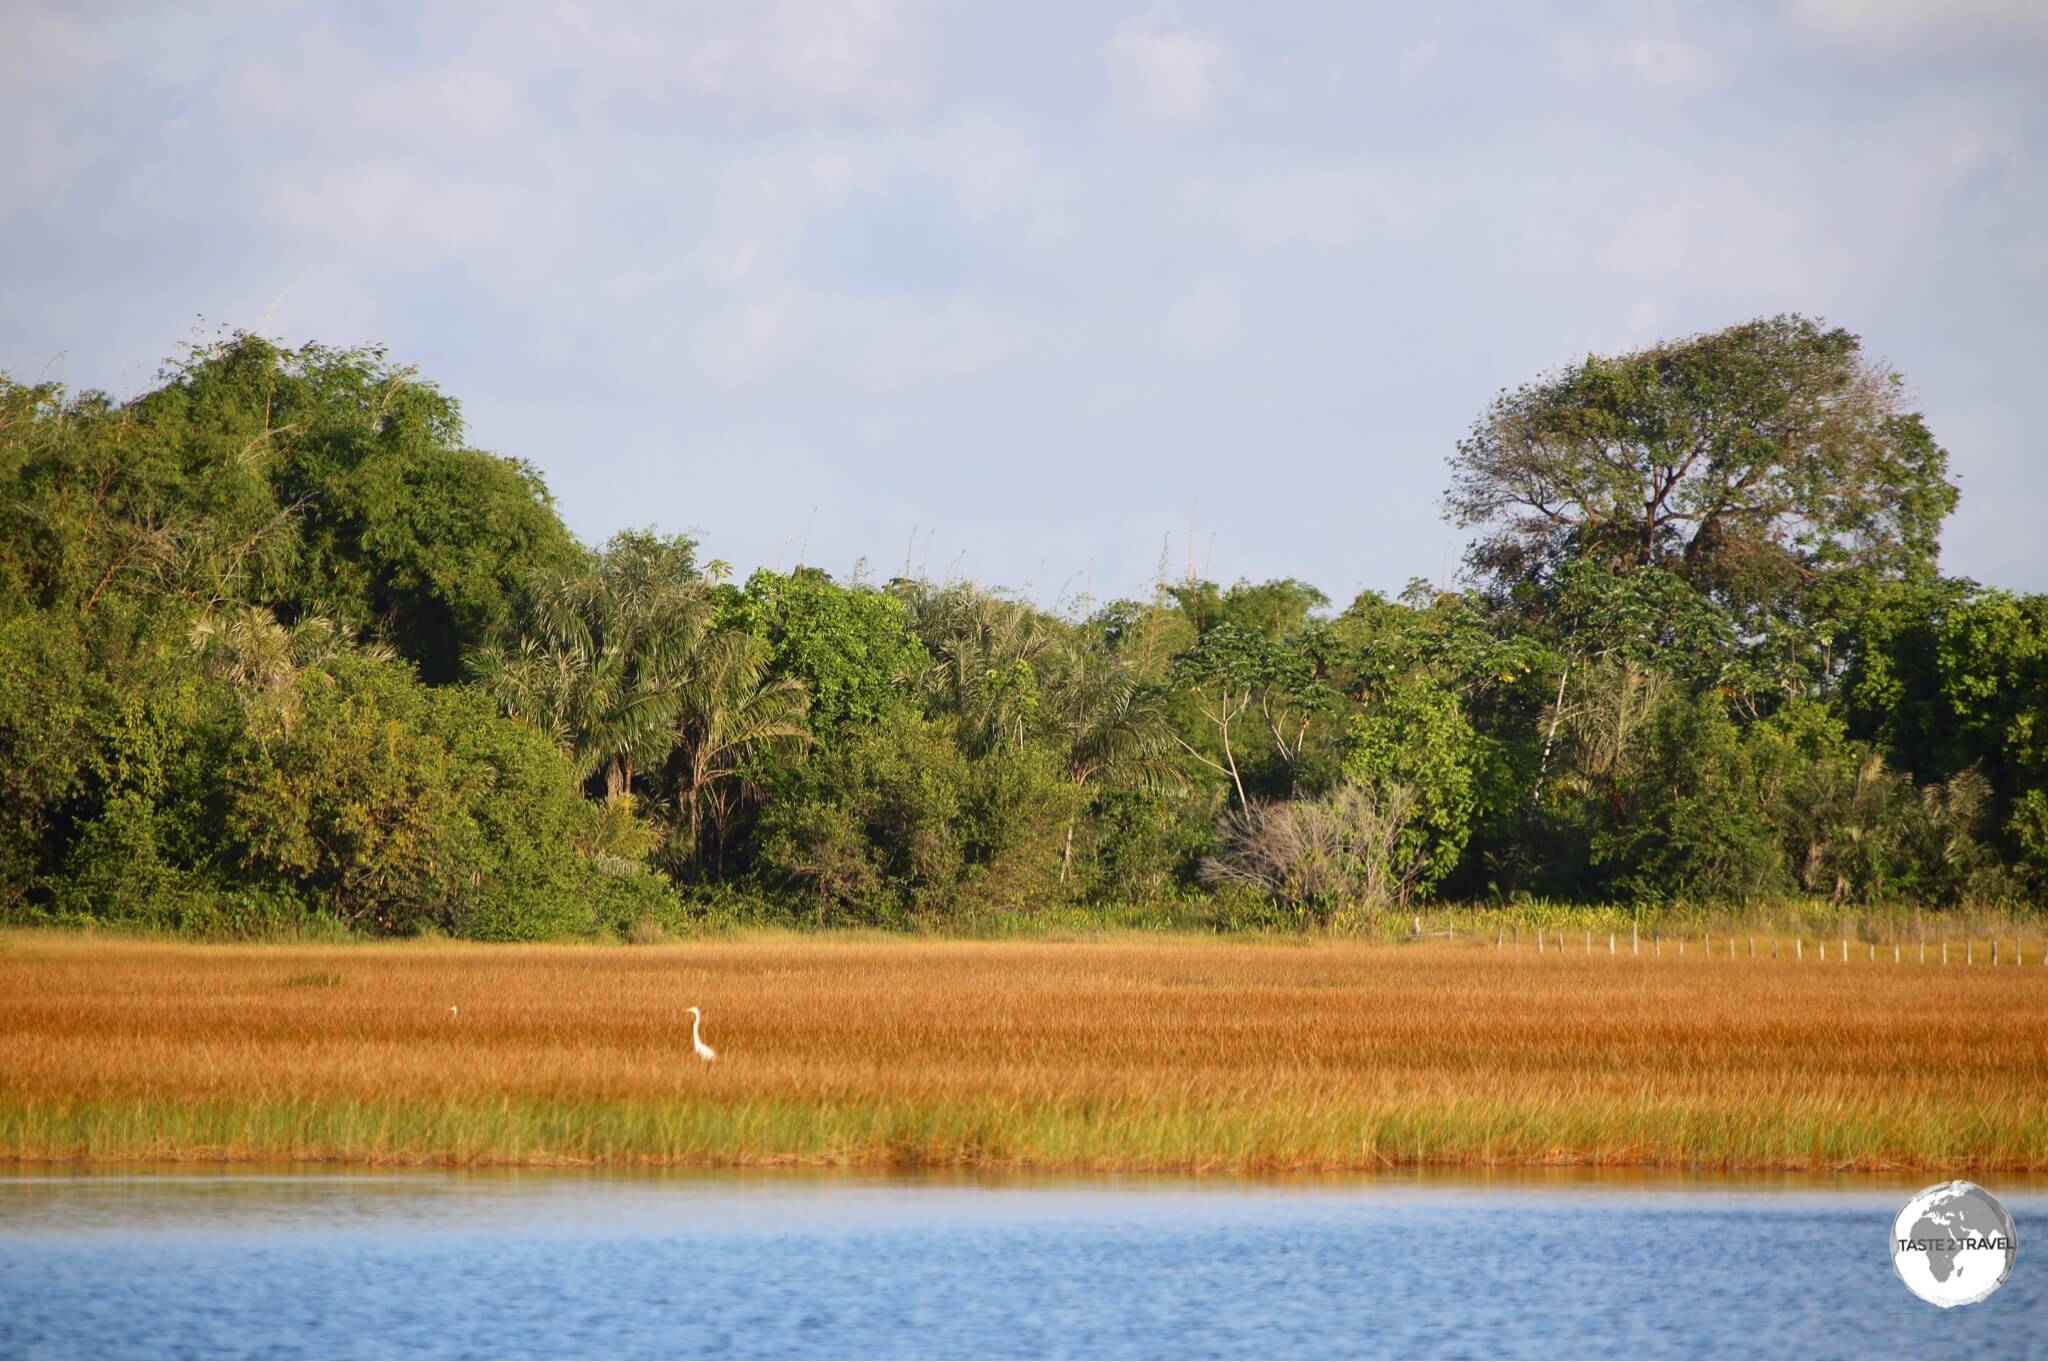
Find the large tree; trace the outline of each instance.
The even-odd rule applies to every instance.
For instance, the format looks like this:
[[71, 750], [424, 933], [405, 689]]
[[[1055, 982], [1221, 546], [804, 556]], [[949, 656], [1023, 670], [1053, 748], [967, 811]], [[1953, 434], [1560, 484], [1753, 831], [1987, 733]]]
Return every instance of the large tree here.
[[1547, 578], [1562, 562], [1589, 557], [1615, 569], [1660, 566], [1717, 595], [1753, 601], [1831, 569], [1856, 563], [1894, 574], [1932, 567], [1940, 523], [1953, 507], [1957, 491], [1946, 479], [1946, 456], [1917, 414], [1907, 410], [1901, 376], [1864, 355], [1856, 335], [1788, 314], [1611, 358], [1596, 357], [1498, 396], [1454, 455], [1447, 509], [1458, 525], [1485, 529], [1468, 557], [1472, 569], [1498, 589]]

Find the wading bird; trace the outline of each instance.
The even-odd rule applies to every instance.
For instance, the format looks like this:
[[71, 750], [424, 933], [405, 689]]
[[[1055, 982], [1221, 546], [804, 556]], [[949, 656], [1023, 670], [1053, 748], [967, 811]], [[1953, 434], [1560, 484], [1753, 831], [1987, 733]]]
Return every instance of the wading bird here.
[[699, 1058], [706, 1061], [713, 1061], [717, 1057], [714, 1049], [703, 1042], [700, 1032], [701, 1014], [698, 1007], [693, 1006], [687, 1009], [693, 1018], [692, 1037], [694, 1051]]

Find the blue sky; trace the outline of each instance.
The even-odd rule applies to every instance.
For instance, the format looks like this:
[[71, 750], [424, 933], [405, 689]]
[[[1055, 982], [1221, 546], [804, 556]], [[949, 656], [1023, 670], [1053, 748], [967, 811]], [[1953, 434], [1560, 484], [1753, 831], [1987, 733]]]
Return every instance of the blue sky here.
[[0, 0], [0, 118], [11, 134], [0, 194], [0, 367], [133, 393], [200, 321], [340, 344], [377, 341], [462, 400], [474, 443], [540, 466], [573, 530], [591, 542], [627, 525], [691, 531], [731, 564], [949, 572], [1054, 597], [1131, 595], [1189, 560], [1219, 579], [1305, 576], [1337, 598], [1455, 573], [1465, 536], [1439, 518], [1446, 457], [1494, 392], [1570, 360], [1790, 309], [1828, 317], [1904, 371], [1964, 487], [1943, 567], [1999, 585], [2048, 590], [2039, 376], [2048, 354], [2048, 5], [2034, 0], [1833, 0], [1713, 5], [921, 4], [856, 0], [708, 5], [96, 5]]

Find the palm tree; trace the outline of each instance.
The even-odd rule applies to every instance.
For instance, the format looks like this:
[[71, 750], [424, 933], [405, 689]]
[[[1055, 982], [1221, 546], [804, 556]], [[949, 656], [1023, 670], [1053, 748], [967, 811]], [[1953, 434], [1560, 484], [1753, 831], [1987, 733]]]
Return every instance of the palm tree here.
[[811, 700], [800, 678], [767, 676], [769, 649], [763, 641], [738, 630], [720, 630], [704, 636], [693, 653], [676, 694], [676, 712], [670, 736], [677, 810], [692, 862], [702, 862], [707, 822], [716, 856], [721, 857], [726, 838], [743, 798], [759, 791], [749, 775], [749, 758], [777, 746], [804, 747], [812, 736], [804, 722]]
[[273, 730], [289, 731], [298, 711], [297, 683], [306, 672], [328, 676], [336, 659], [351, 655], [374, 663], [392, 662], [397, 654], [384, 643], [356, 644], [325, 616], [307, 616], [285, 627], [266, 606], [246, 605], [202, 611], [192, 626], [187, 639], [205, 674], [234, 691], [261, 745]]
[[514, 645], [492, 644], [470, 659], [473, 673], [507, 715], [547, 730], [570, 755], [583, 779], [602, 771], [608, 800], [629, 793], [637, 772], [660, 765], [669, 752], [691, 658], [711, 629], [712, 611], [689, 539], [630, 532], [619, 535], [583, 569], [542, 573], [531, 584], [532, 607], [529, 632]]
[[935, 589], [920, 583], [909, 599], [913, 625], [934, 661], [925, 678], [926, 691], [956, 714], [962, 743], [975, 751], [1021, 742], [1042, 711], [1038, 669], [1056, 640], [1045, 618], [1025, 602], [1006, 598], [967, 583]]
[[[1045, 709], [1064, 744], [1063, 769], [1068, 780], [1080, 790], [1092, 783], [1157, 788], [1180, 788], [1186, 779], [1173, 753], [1174, 737], [1155, 689], [1143, 684], [1132, 670], [1098, 648], [1079, 644], [1059, 650], [1045, 688]], [[1065, 884], [1071, 865], [1074, 817], [1069, 815], [1059, 881]]]

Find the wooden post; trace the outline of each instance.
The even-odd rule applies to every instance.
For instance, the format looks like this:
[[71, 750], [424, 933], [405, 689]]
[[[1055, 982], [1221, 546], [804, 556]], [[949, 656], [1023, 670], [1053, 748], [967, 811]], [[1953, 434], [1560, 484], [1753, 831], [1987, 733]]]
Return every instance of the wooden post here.
[[1544, 934], [1540, 929], [1537, 933], [1537, 953], [1542, 953], [1544, 949]]
[[1677, 940], [1677, 949], [1679, 957], [1682, 958], [1685, 950], [1685, 939], [1682, 933]]
[[1585, 953], [1589, 955], [1591, 947], [1591, 934], [1589, 928], [1585, 930]]
[[1868, 944], [1867, 950], [1868, 960], [1874, 962], [1875, 957], [1874, 952], [1874, 941]]
[[1779, 952], [1779, 941], [1774, 935], [1771, 939], [1771, 959], [1777, 960]]
[[1825, 947], [1824, 938], [1817, 938], [1817, 947], [1818, 959], [1821, 963], [1825, 961]]
[[1799, 960], [1803, 960], [1803, 937], [1795, 936], [1795, 959]]
[[1995, 967], [1999, 962], [1999, 944], [1998, 940], [1995, 936], [1991, 942], [1991, 959], [1990, 963]]
[[1614, 932], [1610, 930], [1609, 943], [1609, 952], [1611, 957], [1617, 955], [1616, 944], [1616, 936]]
[[1893, 963], [1897, 965], [1900, 961], [1900, 950], [1899, 945], [1895, 940], [1893, 955]]
[[1497, 925], [1496, 949], [1501, 949], [1504, 943], [1505, 935], [1505, 928]]
[[1940, 960], [1940, 964], [1945, 967], [1948, 963], [1948, 944], [1946, 938], [1941, 941]]
[[1840, 943], [1841, 950], [1840, 953], [1840, 958], [1845, 964], [1848, 959], [1846, 945], [1846, 937], [1842, 937]]
[[1638, 927], [1636, 922], [1632, 920], [1631, 927], [1631, 949], [1632, 955], [1639, 955]]
[[1924, 965], [1926, 962], [1926, 944], [1923, 936], [1918, 945], [1919, 964]]
[[1973, 939], [1966, 939], [1966, 966], [1973, 965], [1974, 961], [1974, 943]]
[[1748, 938], [1748, 954], [1750, 959], [1755, 959], [1756, 955], [1754, 935], [1750, 934]]

